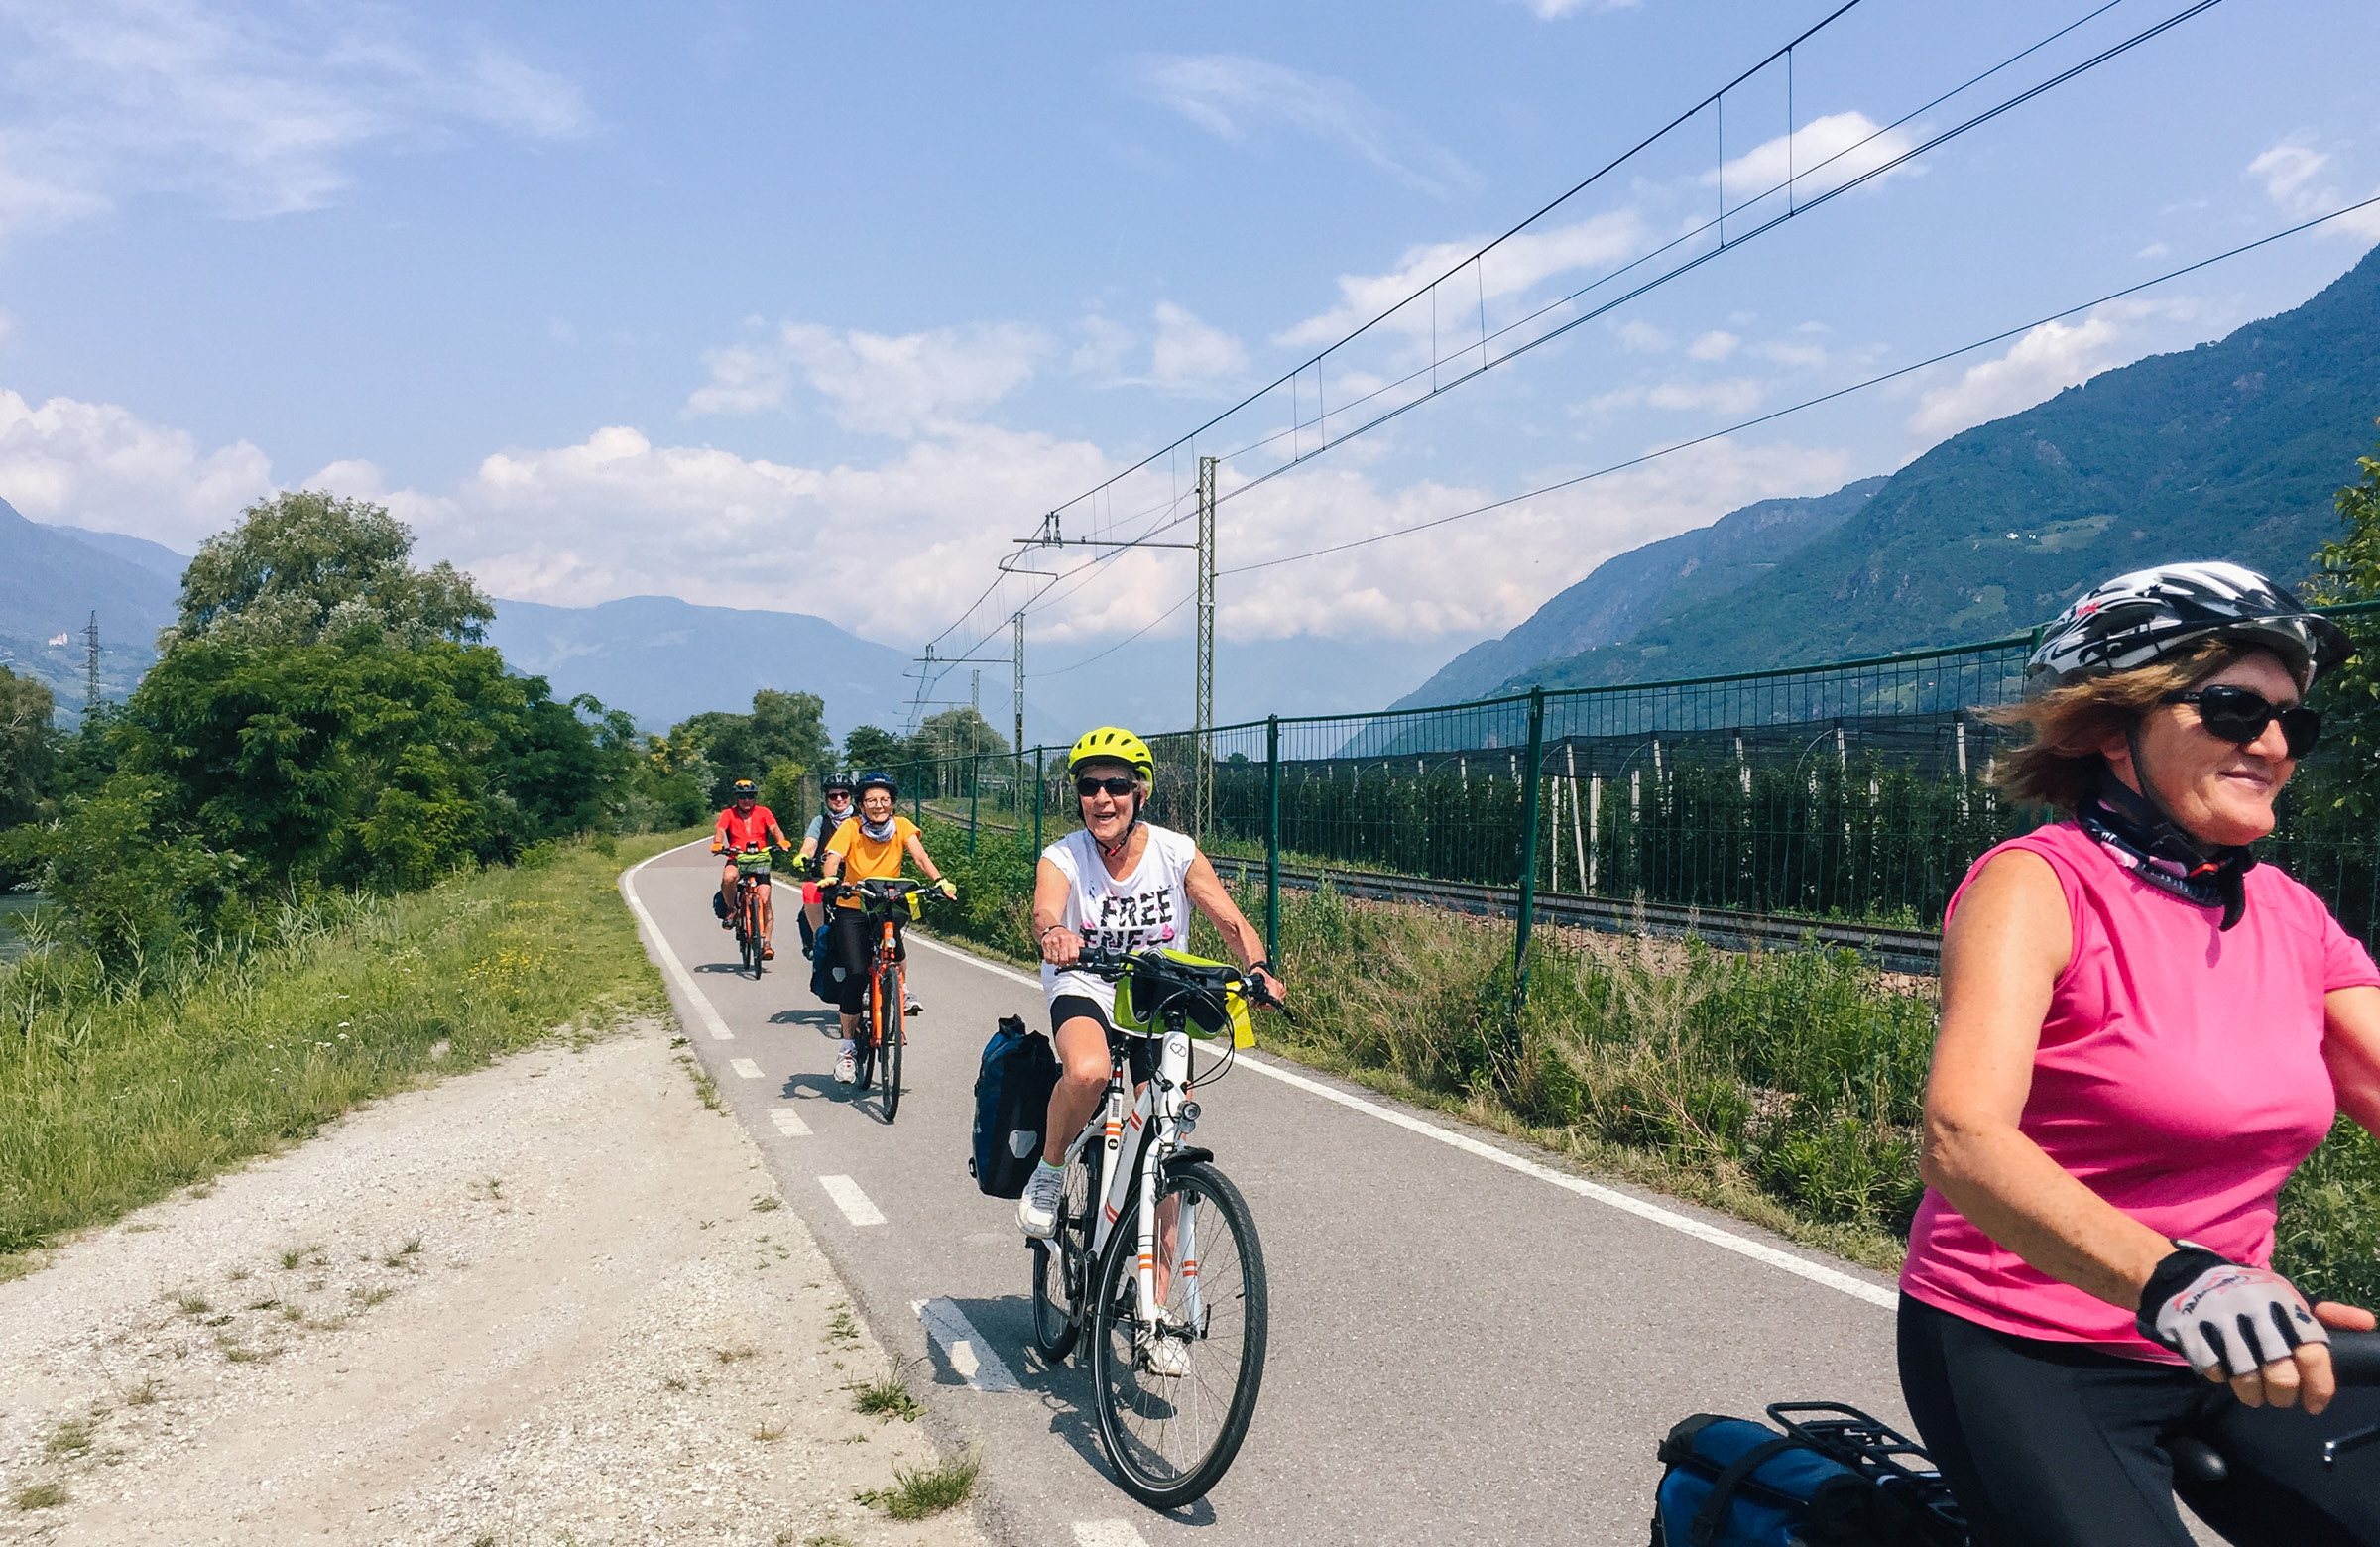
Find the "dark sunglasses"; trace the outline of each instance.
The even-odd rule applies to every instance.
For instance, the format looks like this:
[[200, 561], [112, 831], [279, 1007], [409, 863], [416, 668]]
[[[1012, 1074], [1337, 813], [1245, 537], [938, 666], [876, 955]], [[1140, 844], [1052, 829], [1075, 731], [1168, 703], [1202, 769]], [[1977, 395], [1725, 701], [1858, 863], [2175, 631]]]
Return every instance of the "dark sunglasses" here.
[[1132, 793], [1136, 787], [1134, 781], [1128, 777], [1103, 777], [1081, 776], [1075, 781], [1079, 797], [1088, 798], [1104, 790], [1109, 795], [1120, 798]]
[[2257, 740], [2273, 720], [2279, 720], [2291, 760], [2303, 759], [2317, 746], [2322, 718], [2319, 712], [2303, 705], [2277, 707], [2255, 691], [2235, 685], [2221, 684], [2163, 694], [2162, 703], [2190, 703], [2198, 709], [2203, 729], [2216, 738], [2244, 746]]

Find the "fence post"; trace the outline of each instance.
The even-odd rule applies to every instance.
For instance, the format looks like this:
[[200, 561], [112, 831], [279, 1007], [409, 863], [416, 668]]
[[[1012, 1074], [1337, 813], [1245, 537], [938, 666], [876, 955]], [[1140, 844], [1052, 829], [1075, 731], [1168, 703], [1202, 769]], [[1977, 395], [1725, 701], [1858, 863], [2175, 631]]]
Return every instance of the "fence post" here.
[[1034, 798], [1033, 805], [1033, 855], [1037, 858], [1043, 848], [1042, 815], [1044, 787], [1043, 749], [1037, 747], [1032, 754]]
[[1278, 962], [1279, 821], [1280, 773], [1278, 715], [1267, 717], [1267, 778], [1265, 946], [1267, 959]]
[[1519, 1051], [1520, 1015], [1525, 1007], [1528, 981], [1528, 949], [1533, 926], [1536, 876], [1535, 851], [1539, 823], [1544, 722], [1544, 689], [1536, 684], [1530, 690], [1527, 753], [1528, 775], [1524, 784], [1524, 839], [1522, 847], [1515, 951], [1512, 1033], [1515, 1053]]
[[970, 776], [970, 807], [968, 851], [971, 855], [976, 852], [978, 830], [980, 822], [981, 748], [972, 755]]

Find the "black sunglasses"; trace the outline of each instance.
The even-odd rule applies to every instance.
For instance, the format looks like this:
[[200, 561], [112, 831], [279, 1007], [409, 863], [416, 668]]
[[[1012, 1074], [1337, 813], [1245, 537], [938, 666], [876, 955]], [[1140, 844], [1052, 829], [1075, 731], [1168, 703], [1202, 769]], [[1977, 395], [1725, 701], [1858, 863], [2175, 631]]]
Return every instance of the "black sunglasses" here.
[[2303, 705], [2278, 708], [2254, 690], [2227, 684], [2218, 684], [2197, 689], [2163, 694], [2162, 703], [2190, 703], [2198, 709], [2202, 727], [2213, 737], [2244, 746], [2257, 740], [2273, 720], [2279, 720], [2291, 760], [2303, 759], [2317, 746], [2322, 718], [2319, 712]]
[[1134, 792], [1135, 781], [1128, 777], [1103, 777], [1081, 776], [1075, 781], [1079, 797], [1088, 798], [1104, 790], [1109, 795], [1119, 798]]

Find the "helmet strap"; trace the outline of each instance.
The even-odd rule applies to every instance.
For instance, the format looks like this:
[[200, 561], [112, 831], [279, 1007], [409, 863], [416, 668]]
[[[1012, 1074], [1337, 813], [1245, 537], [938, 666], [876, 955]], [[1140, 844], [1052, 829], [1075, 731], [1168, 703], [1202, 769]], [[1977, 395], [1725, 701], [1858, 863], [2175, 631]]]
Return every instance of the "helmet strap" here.
[[1131, 813], [1123, 831], [1113, 845], [1100, 840], [1094, 835], [1094, 843], [1104, 858], [1112, 860], [1121, 857], [1129, 845], [1141, 817], [1141, 798], [1136, 791], [1132, 797]]
[[2244, 916], [2244, 875], [2258, 863], [2249, 848], [2206, 845], [2183, 828], [2156, 792], [2142, 759], [2138, 728], [2126, 731], [2138, 791], [2124, 782], [2111, 768], [2103, 768], [2096, 795], [2085, 800], [2077, 814], [2080, 824], [2145, 883], [2200, 906], [2222, 908], [2219, 930], [2228, 931]]

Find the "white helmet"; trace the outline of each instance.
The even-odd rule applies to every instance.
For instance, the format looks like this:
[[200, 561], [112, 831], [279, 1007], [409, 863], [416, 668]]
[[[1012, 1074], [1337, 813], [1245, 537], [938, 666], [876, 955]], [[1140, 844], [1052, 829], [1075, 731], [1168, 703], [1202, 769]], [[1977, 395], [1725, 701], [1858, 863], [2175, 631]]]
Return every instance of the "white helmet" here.
[[2257, 572], [2227, 561], [2169, 564], [2119, 575], [2084, 594], [2045, 630], [2027, 664], [2027, 690], [2036, 693], [2098, 675], [2112, 674], [2151, 664], [2211, 637], [2272, 650], [2291, 668], [2303, 690], [2352, 653], [2346, 634], [2334, 624], [2305, 608], [2289, 590]]

